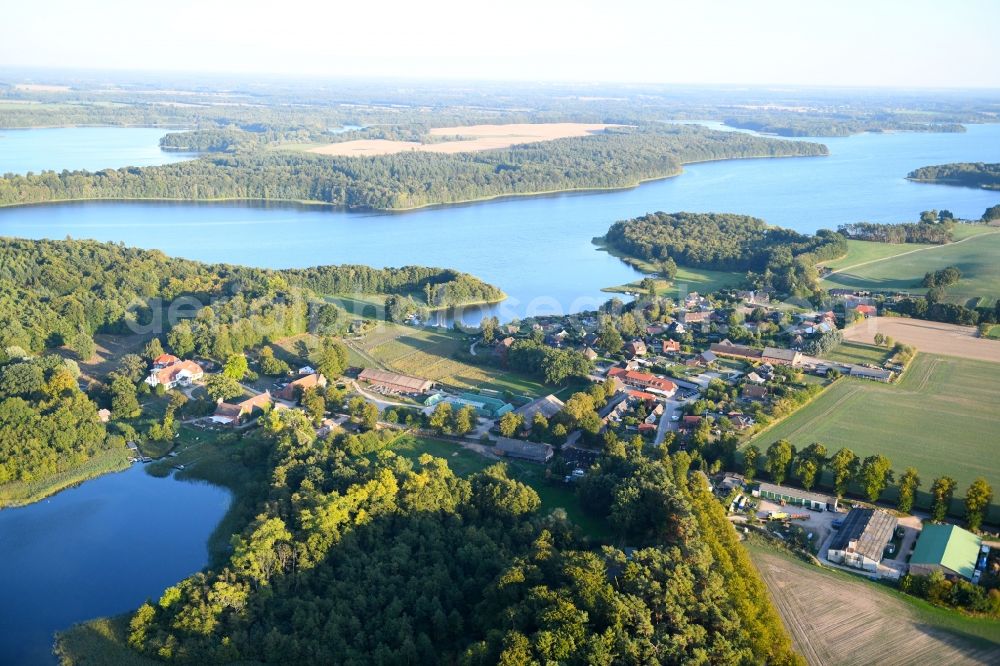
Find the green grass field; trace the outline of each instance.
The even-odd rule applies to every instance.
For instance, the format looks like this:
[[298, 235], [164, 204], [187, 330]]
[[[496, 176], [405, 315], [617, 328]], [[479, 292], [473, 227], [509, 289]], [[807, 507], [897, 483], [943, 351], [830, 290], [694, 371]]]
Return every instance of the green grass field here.
[[493, 367], [475, 365], [453, 358], [456, 352], [468, 350], [470, 342], [467, 336], [451, 329], [413, 327], [381, 322], [375, 331], [368, 334], [360, 341], [352, 341], [349, 346], [353, 352], [351, 362], [362, 366], [379, 365], [397, 372], [425, 378], [453, 387], [464, 388], [485, 388], [510, 392], [514, 394], [535, 397], [552, 393], [567, 397], [571, 386], [560, 387], [548, 386], [523, 375]]
[[867, 363], [881, 365], [891, 355], [887, 348], [855, 342], [843, 342], [835, 349], [823, 355], [823, 358], [833, 361], [844, 363], [861, 364]]
[[[954, 476], [958, 483], [956, 497], [961, 498], [972, 480], [981, 475], [1000, 491], [1000, 457], [996, 456], [1000, 426], [1000, 365], [920, 353], [898, 384], [891, 385], [844, 378], [835, 383], [813, 402], [757, 437], [755, 443], [762, 448], [779, 439], [787, 439], [800, 448], [814, 442], [822, 442], [832, 451], [846, 446], [862, 457], [880, 452], [890, 458], [897, 472], [911, 465], [917, 468], [923, 481], [917, 504], [926, 506], [930, 501], [927, 493], [934, 478], [944, 475]], [[997, 514], [998, 496], [994, 502], [994, 520]]]
[[[745, 273], [683, 267], [679, 267], [673, 283], [663, 280], [657, 280], [655, 287], [658, 294], [663, 296], [676, 297], [680, 290], [685, 294], [695, 292], [706, 294], [722, 289], [740, 287], [746, 280]], [[640, 271], [651, 274], [659, 272], [659, 268], [656, 264], [624, 254], [610, 247], [598, 239], [592, 241], [599, 249], [616, 257]], [[616, 293], [630, 292], [634, 293], [643, 291], [639, 286], [641, 279], [628, 284], [612, 286], [602, 289], [602, 291]]]
[[[984, 226], [959, 225], [955, 232], [957, 243], [930, 246], [902, 244], [896, 245], [850, 241], [848, 257], [826, 264], [835, 269], [846, 266], [857, 266], [844, 272], [829, 275], [820, 282], [824, 289], [837, 288], [895, 290], [923, 293], [927, 290], [919, 285], [926, 272], [957, 265], [964, 277], [957, 283], [947, 289], [948, 300], [965, 305], [980, 298], [979, 305], [991, 304], [1000, 293], [1000, 230]], [[856, 265], [867, 261], [873, 262], [860, 266]]]

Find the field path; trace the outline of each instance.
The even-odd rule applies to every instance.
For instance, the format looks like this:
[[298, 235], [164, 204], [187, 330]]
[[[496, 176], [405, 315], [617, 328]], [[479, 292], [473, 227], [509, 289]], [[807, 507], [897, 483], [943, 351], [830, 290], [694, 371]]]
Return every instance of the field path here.
[[1000, 664], [1000, 645], [933, 625], [933, 616], [924, 617], [916, 608], [894, 594], [860, 578], [852, 580], [848, 574], [833, 573], [769, 550], [762, 546], [751, 547], [752, 557], [768, 588], [777, 609], [792, 636], [795, 648], [814, 666], [826, 666], [864, 664], [911, 665]]
[[1000, 233], [1000, 231], [996, 232], [987, 232], [970, 236], [960, 240], [948, 243], [919, 248], [891, 256], [874, 259], [833, 270], [823, 276], [825, 278], [831, 275], [873, 264], [892, 260], [919, 252], [935, 250], [954, 246], [968, 241], [977, 238]]

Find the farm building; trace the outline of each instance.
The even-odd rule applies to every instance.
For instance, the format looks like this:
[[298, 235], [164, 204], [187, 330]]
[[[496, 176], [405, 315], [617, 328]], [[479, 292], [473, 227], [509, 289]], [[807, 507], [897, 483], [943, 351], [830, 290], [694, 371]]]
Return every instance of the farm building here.
[[889, 383], [892, 379], [894, 375], [892, 371], [880, 368], [872, 368], [856, 365], [851, 365], [849, 373], [851, 377], [866, 379], [885, 383]]
[[850, 511], [830, 544], [827, 555], [829, 561], [868, 571], [875, 571], [883, 556], [884, 549], [891, 540], [898, 520], [886, 511], [876, 509], [856, 508]]
[[772, 347], [765, 347], [762, 353], [762, 359], [766, 362], [773, 364], [795, 366], [799, 365], [802, 361], [802, 354], [795, 350]]
[[733, 344], [729, 340], [725, 340], [720, 343], [714, 343], [710, 345], [709, 350], [718, 356], [728, 357], [748, 361], [757, 361], [761, 360], [763, 354], [763, 350], [749, 347], [742, 345]]
[[530, 402], [514, 411], [521, 416], [525, 425], [530, 427], [536, 413], [540, 413], [547, 419], [551, 419], [564, 408], [565, 403], [555, 396], [550, 394]]
[[764, 482], [760, 482], [752, 491], [753, 496], [792, 505], [824, 510], [836, 510], [838, 501], [836, 497], [811, 492], [803, 490]]
[[424, 401], [424, 406], [432, 406], [446, 401], [459, 408], [470, 406], [476, 409], [477, 416], [494, 419], [514, 410], [513, 406], [500, 399], [468, 392], [455, 395], [440, 392], [433, 394]]
[[553, 447], [549, 444], [537, 443], [514, 439], [499, 437], [494, 447], [494, 451], [497, 455], [512, 458], [522, 459], [543, 464], [549, 461], [554, 455]]
[[982, 546], [982, 540], [974, 534], [955, 525], [935, 524], [925, 524], [919, 536], [910, 561], [910, 573], [916, 575], [928, 575], [934, 571], [941, 571], [946, 577], [954, 579], [958, 578], [971, 579], [976, 567], [976, 562]]
[[366, 368], [359, 374], [359, 380], [396, 393], [407, 394], [414, 394], [425, 393], [433, 387], [433, 381], [370, 368]]
[[321, 374], [316, 373], [303, 376], [291, 382], [280, 391], [277, 395], [279, 398], [290, 401], [298, 400], [302, 392], [310, 388], [321, 387], [325, 387], [327, 383], [326, 378]]

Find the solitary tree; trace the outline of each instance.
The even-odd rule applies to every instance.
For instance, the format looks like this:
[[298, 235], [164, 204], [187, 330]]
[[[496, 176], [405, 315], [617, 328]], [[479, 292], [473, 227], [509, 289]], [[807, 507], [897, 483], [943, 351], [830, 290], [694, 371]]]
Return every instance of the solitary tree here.
[[373, 430], [377, 425], [379, 418], [379, 409], [374, 403], [366, 402], [361, 412], [361, 425], [366, 430]]
[[860, 469], [859, 480], [869, 501], [875, 502], [879, 497], [893, 477], [890, 460], [884, 456], [877, 454], [865, 458]]
[[793, 460], [795, 451], [790, 442], [786, 440], [778, 440], [768, 447], [766, 454], [765, 467], [766, 470], [777, 484], [781, 484], [786, 477], [789, 465]]
[[500, 417], [499, 424], [499, 429], [502, 436], [507, 437], [513, 437], [522, 424], [523, 418], [514, 412], [507, 412]]
[[743, 453], [744, 473], [744, 477], [748, 482], [753, 480], [757, 470], [757, 462], [760, 456], [760, 450], [756, 445], [750, 444], [745, 448]]
[[458, 435], [464, 435], [472, 431], [476, 422], [476, 411], [474, 407], [470, 405], [466, 405], [454, 414], [453, 427], [453, 432]]
[[837, 497], [840, 498], [844, 496], [851, 482], [855, 479], [859, 466], [859, 460], [857, 455], [849, 449], [845, 448], [840, 448], [830, 460], [830, 467], [834, 476], [834, 487]]
[[206, 380], [205, 385], [206, 391], [213, 400], [222, 401], [228, 400], [241, 394], [244, 391], [237, 381], [229, 376], [221, 373], [208, 376]]
[[148, 361], [152, 361], [164, 354], [164, 350], [160, 341], [159, 338], [154, 337], [145, 346], [143, 354]]
[[222, 373], [228, 377], [238, 382], [245, 377], [249, 370], [247, 359], [244, 354], [232, 354], [226, 359]]
[[931, 489], [932, 500], [931, 513], [932, 520], [936, 522], [942, 522], [950, 508], [956, 485], [956, 481], [947, 475], [936, 479], [933, 483]]
[[136, 392], [136, 386], [124, 375], [115, 374], [110, 387], [112, 414], [117, 418], [128, 418], [136, 416], [141, 412], [141, 408], [138, 402]]
[[906, 468], [899, 481], [899, 497], [897, 505], [898, 510], [903, 513], [909, 513], [912, 509], [916, 491], [920, 484], [920, 480], [916, 469], [912, 466]]
[[978, 530], [981, 526], [987, 509], [992, 501], [993, 495], [992, 489], [990, 485], [984, 477], [978, 477], [971, 485], [966, 494], [965, 501], [966, 517], [970, 530]]
[[316, 353], [314, 361], [319, 372], [329, 380], [341, 376], [347, 367], [347, 360], [348, 356], [347, 349], [342, 341], [331, 338], [325, 338], [318, 352]]

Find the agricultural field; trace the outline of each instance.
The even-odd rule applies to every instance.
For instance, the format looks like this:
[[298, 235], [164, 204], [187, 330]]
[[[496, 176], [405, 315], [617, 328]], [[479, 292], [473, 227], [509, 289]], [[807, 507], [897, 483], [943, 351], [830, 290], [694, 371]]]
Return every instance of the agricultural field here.
[[794, 647], [813, 666], [849, 665], [867, 663], [922, 665], [999, 663], [1000, 659], [1000, 621], [965, 617], [956, 612], [934, 607], [927, 603], [847, 573], [814, 566], [761, 544], [750, 543], [748, 549], [769, 590], [773, 600], [792, 637]]
[[[832, 451], [846, 446], [861, 456], [879, 453], [888, 456], [897, 472], [911, 465], [918, 469], [923, 483], [917, 499], [918, 506], [928, 506], [930, 500], [927, 492], [935, 476], [950, 475], [958, 481], [954, 510], [969, 484], [981, 474], [996, 488], [1000, 488], [1000, 460], [996, 452], [997, 436], [1000, 431], [1000, 411], [986, 407], [1000, 405], [1000, 365], [920, 353], [899, 382], [891, 385], [846, 378], [840, 379], [812, 402], [755, 439], [755, 444], [762, 448], [779, 439], [787, 439], [798, 448], [820, 441]], [[998, 516], [998, 499], [994, 502], [993, 521]]]
[[468, 351], [470, 342], [466, 335], [451, 329], [412, 327], [380, 322], [376, 330], [357, 340], [348, 341], [352, 362], [364, 366], [377, 366], [397, 372], [429, 379], [452, 387], [463, 388], [485, 388], [509, 392], [533, 398], [553, 392], [565, 399], [574, 387], [549, 387], [528, 377], [498, 368], [474, 365], [452, 358], [458, 350]]
[[976, 327], [898, 317], [872, 317], [843, 330], [845, 344], [861, 343], [868, 344], [873, 342], [875, 334], [880, 332], [896, 341], [914, 346], [918, 351], [973, 360], [1000, 363], [1000, 343], [979, 337]]
[[[956, 284], [947, 288], [947, 299], [953, 302], [966, 305], [989, 305], [1000, 295], [1000, 263], [996, 259], [1000, 254], [1000, 230], [985, 226], [959, 225], [955, 231], [956, 242], [944, 245], [917, 246], [870, 243], [859, 249], [854, 250], [857, 261], [840, 260], [827, 264], [839, 271], [826, 276], [820, 283], [824, 289], [839, 288], [906, 291], [920, 294], [927, 290], [919, 285], [926, 272], [957, 265], [964, 277]], [[850, 241], [852, 250], [860, 241]], [[875, 255], [884, 252], [889, 254], [881, 258]], [[844, 267], [836, 269], [842, 262]]]
[[848, 240], [848, 253], [838, 259], [822, 262], [823, 266], [835, 271], [865, 263], [884, 259], [913, 251], [920, 248], [935, 247], [927, 244], [897, 244], [855, 240]]

